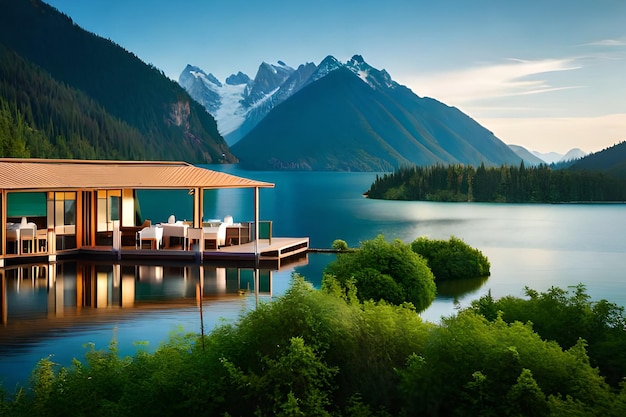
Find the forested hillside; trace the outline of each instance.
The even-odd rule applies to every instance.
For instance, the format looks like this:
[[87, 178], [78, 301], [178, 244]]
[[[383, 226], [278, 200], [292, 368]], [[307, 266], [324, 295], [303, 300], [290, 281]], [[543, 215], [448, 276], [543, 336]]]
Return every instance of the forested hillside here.
[[51, 78], [49, 74], [18, 56], [0, 44], [0, 152], [2, 156], [23, 157], [99, 159], [150, 159], [158, 157], [154, 141], [144, 137], [138, 130], [113, 117], [85, 94]]
[[554, 203], [559, 202], [583, 202], [626, 201], [626, 181], [595, 171], [554, 170], [546, 165], [527, 168], [523, 163], [518, 167], [504, 165], [500, 167], [486, 167], [482, 165], [478, 167], [458, 165], [421, 167], [406, 167], [377, 178], [367, 193], [370, 198], [397, 200], [462, 201], [527, 203], [528, 202]]
[[613, 176], [626, 179], [626, 140], [620, 143], [596, 153], [589, 155], [573, 164], [570, 169], [577, 171], [590, 170], [601, 171]]
[[38, 0], [0, 0], [0, 148], [2, 156], [116, 159], [180, 159], [196, 163], [236, 162], [217, 130], [215, 120], [176, 83], [152, 66], [144, 63], [134, 55], [112, 42], [85, 31], [76, 25], [66, 16]]

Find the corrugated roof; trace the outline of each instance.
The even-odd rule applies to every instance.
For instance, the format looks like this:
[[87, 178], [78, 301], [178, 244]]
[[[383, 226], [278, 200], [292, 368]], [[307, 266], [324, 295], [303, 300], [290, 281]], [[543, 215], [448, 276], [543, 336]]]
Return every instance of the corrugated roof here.
[[156, 161], [119, 161], [27, 159], [0, 158], [0, 189], [12, 190], [45, 189], [112, 188], [160, 189], [177, 188], [272, 188], [275, 184], [248, 179], [225, 173], [194, 166], [184, 162]]

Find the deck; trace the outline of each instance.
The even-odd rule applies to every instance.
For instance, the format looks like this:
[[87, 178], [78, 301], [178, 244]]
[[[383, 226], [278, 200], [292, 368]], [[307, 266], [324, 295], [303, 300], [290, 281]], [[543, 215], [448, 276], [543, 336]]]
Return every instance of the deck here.
[[[123, 246], [119, 252], [115, 252], [112, 248], [107, 246], [91, 247], [85, 247], [78, 249], [58, 251], [56, 257], [60, 259], [78, 257], [97, 258], [111, 260], [159, 260], [193, 262], [203, 262], [234, 263], [254, 266], [256, 264], [280, 264], [284, 261], [296, 261], [306, 254], [309, 248], [309, 237], [295, 238], [274, 237], [270, 239], [261, 239], [256, 242], [221, 247], [217, 249], [211, 249], [200, 252], [196, 250], [183, 250], [180, 245], [165, 249], [139, 249], [135, 247]], [[44, 255], [40, 253], [29, 256], [24, 254], [18, 258], [22, 264], [29, 258]]]
[[5, 256], [7, 265], [11, 265], [48, 260], [65, 259], [80, 257], [108, 260], [139, 260], [152, 261], [157, 260], [191, 262], [204, 262], [238, 264], [244, 264], [248, 266], [258, 265], [259, 263], [281, 265], [282, 261], [297, 262], [309, 251], [309, 238], [283, 238], [275, 237], [270, 240], [264, 239], [254, 242], [211, 249], [202, 252], [195, 250], [183, 250], [180, 245], [165, 249], [138, 249], [133, 246], [123, 246], [119, 252], [114, 251], [111, 247], [107, 246], [84, 247], [79, 249], [58, 250], [52, 259], [50, 253], [44, 252], [17, 254], [9, 254]]

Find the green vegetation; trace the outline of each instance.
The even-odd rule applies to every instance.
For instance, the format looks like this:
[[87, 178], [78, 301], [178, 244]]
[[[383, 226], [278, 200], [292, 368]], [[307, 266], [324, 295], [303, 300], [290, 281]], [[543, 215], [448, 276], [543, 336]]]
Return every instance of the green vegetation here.
[[194, 163], [236, 162], [218, 131], [215, 120], [178, 85], [153, 66], [144, 63], [135, 56], [114, 43], [82, 30], [69, 19], [42, 1], [2, 1], [0, 20], [0, 150], [2, 157], [31, 157], [147, 160], [151, 159], [182, 160]]
[[431, 239], [420, 237], [407, 246], [398, 240], [391, 243], [385, 241], [383, 236], [379, 235], [375, 239], [363, 242], [360, 248], [348, 250], [347, 242], [340, 240], [335, 240], [332, 247], [338, 251], [338, 257], [327, 265], [324, 279], [333, 278], [347, 291], [347, 286], [353, 284], [358, 288], [357, 296], [362, 301], [369, 300], [378, 301], [383, 300], [392, 304], [412, 303], [418, 311], [422, 311], [428, 307], [434, 298], [435, 292], [434, 282], [440, 284], [445, 281], [461, 279], [470, 280], [490, 276], [490, 262], [481, 252], [455, 237], [451, 237], [448, 241]]
[[478, 167], [458, 165], [422, 167], [418, 166], [401, 168], [390, 174], [378, 176], [368, 192], [370, 198], [398, 200], [421, 200], [455, 202], [463, 201], [517, 203], [537, 202], [542, 203], [575, 202], [626, 201], [626, 181], [595, 171], [573, 170], [566, 169], [554, 170], [545, 165], [527, 168], [522, 162], [519, 167], [504, 165], [500, 167], [486, 167], [482, 164]]
[[411, 243], [412, 250], [425, 258], [434, 275], [437, 282], [455, 279], [467, 279], [483, 277], [490, 275], [490, 264], [487, 258], [478, 250], [469, 246], [459, 238], [451, 237], [448, 241], [442, 240], [435, 240], [424, 237], [420, 237]]
[[423, 311], [429, 306], [435, 297], [436, 289], [433, 275], [425, 260], [407, 245], [398, 240], [391, 243], [385, 241], [383, 236], [379, 235], [375, 239], [363, 242], [358, 251], [347, 253], [338, 253], [336, 260], [329, 263], [325, 269], [325, 273], [334, 277], [340, 283], [345, 286], [353, 280], [358, 288], [358, 296], [360, 300], [384, 300], [390, 303], [398, 305], [407, 302], [412, 303], [418, 311]]
[[583, 338], [591, 359], [591, 365], [599, 368], [600, 372], [610, 384], [616, 387], [621, 383], [626, 375], [626, 321], [624, 317], [624, 308], [604, 300], [592, 302], [587, 294], [583, 285], [579, 285], [569, 291], [554, 287], [543, 293], [526, 288], [527, 300], [509, 296], [496, 300], [489, 295], [483, 297], [472, 304], [472, 310], [491, 321], [502, 320], [508, 323], [520, 322], [531, 323], [533, 330], [546, 340], [553, 340], [565, 349], [571, 349], [579, 343], [579, 338]]
[[15, 157], [98, 159], [146, 159], [158, 156], [153, 147], [154, 143], [148, 142], [136, 129], [106, 113], [104, 109], [84, 94], [52, 79], [50, 75], [27, 62], [0, 44], [0, 151], [2, 156]]
[[338, 251], [346, 251], [349, 249], [348, 245], [346, 241], [339, 239], [335, 239], [332, 244], [332, 248]]
[[[84, 362], [75, 361], [71, 367], [59, 368], [49, 359], [41, 360], [29, 385], [16, 393], [0, 395], [0, 414], [4, 416], [56, 416], [79, 415], [132, 417], [185, 415], [256, 416], [474, 416], [514, 415], [519, 416], [623, 416], [626, 412], [626, 384], [609, 386], [592, 365], [598, 360], [582, 338], [586, 328], [573, 304], [579, 304], [583, 311], [607, 302], [591, 303], [581, 286], [570, 299], [554, 288], [544, 295], [529, 291], [532, 301], [549, 300], [561, 312], [558, 319], [567, 323], [573, 345], [566, 349], [534, 331], [540, 323], [505, 322], [506, 312], [497, 314], [498, 301], [486, 299], [438, 324], [424, 323], [411, 305], [393, 306], [383, 302], [358, 302], [354, 285], [349, 283], [347, 293], [338, 281], [329, 277], [320, 291], [295, 274], [291, 286], [285, 295], [242, 316], [237, 323], [218, 326], [201, 343], [198, 335], [176, 335], [151, 354], [141, 350], [132, 357], [120, 357], [113, 342], [107, 351], [90, 349]], [[623, 311], [610, 307], [611, 315], [593, 315], [610, 328], [624, 324]], [[626, 350], [626, 341], [616, 338], [611, 348], [618, 355]], [[543, 318], [550, 323], [553, 310], [543, 313]], [[504, 308], [512, 299], [502, 299]], [[487, 317], [478, 312], [483, 307]]]

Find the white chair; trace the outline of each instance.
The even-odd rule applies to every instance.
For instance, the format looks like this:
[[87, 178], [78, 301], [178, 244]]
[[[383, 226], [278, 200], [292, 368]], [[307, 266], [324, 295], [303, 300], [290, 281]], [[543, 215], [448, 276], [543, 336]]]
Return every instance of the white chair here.
[[203, 250], [210, 249], [217, 249], [225, 244], [225, 240], [227, 224], [219, 221], [213, 222], [203, 223], [203, 242], [202, 246]]
[[193, 243], [197, 243], [198, 247], [198, 251], [203, 251], [204, 235], [203, 227], [199, 228], [193, 228], [191, 227], [187, 229], [187, 234], [188, 250], [191, 250]]
[[184, 250], [186, 249], [187, 241], [187, 230], [189, 229], [188, 225], [187, 225], [182, 222], [177, 222], [173, 224], [167, 223], [161, 224], [163, 231], [164, 245], [167, 249], [172, 246], [172, 238], [174, 238], [181, 241], [181, 249]]
[[[36, 249], [36, 229], [29, 227], [20, 227], [20, 254], [29, 253], [33, 253]], [[24, 244], [25, 242], [27, 247], [26, 252], [24, 249]]]
[[163, 228], [156, 226], [152, 226], [150, 227], [146, 227], [139, 231], [137, 241], [139, 250], [143, 248], [143, 241], [149, 241], [151, 249], [158, 249], [162, 247], [163, 241]]
[[47, 230], [45, 229], [37, 229], [36, 234], [36, 239], [37, 249], [36, 247], [37, 252], [48, 252], [48, 241]]

